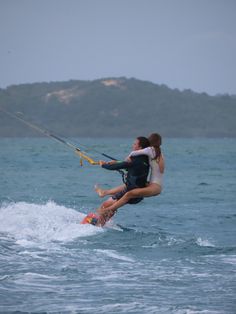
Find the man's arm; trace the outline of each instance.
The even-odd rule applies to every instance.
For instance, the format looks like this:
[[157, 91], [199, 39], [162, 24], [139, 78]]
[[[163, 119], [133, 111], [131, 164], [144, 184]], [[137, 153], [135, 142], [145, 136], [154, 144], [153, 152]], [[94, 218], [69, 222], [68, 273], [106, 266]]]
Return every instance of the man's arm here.
[[101, 166], [106, 169], [109, 170], [114, 170], [127, 169], [131, 167], [132, 167], [132, 162], [124, 161], [116, 161], [118, 162], [106, 163], [102, 164]]

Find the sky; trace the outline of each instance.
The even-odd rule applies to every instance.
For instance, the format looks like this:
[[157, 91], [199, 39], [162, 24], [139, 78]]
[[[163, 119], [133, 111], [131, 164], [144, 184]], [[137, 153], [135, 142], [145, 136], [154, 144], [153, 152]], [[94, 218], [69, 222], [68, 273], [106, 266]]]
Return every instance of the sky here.
[[181, 90], [190, 89], [196, 92], [205, 92], [211, 95], [222, 94], [236, 94], [236, 0], [230, 0], [0, 0], [0, 88], [5, 88], [10, 85], [26, 83], [77, 80], [91, 80], [103, 78], [118, 77], [134, 78], [168, 86]]

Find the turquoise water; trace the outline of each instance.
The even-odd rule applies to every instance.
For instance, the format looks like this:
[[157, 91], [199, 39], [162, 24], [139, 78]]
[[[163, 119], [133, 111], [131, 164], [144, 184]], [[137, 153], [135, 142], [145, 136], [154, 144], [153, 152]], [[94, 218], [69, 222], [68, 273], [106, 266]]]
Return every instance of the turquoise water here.
[[[236, 139], [164, 139], [163, 150], [166, 162], [165, 185], [163, 192], [160, 196], [146, 199], [138, 205], [128, 205], [122, 208], [115, 217], [110, 228], [99, 228], [92, 226], [79, 224], [84, 214], [95, 209], [102, 201], [94, 192], [93, 187], [97, 182], [104, 187], [120, 184], [120, 175], [86, 163], [81, 167], [77, 156], [67, 148], [49, 139], [0, 139], [0, 313], [175, 313], [236, 313]], [[91, 152], [100, 151], [122, 159], [129, 151], [133, 139], [80, 139], [79, 143], [83, 143], [91, 148]], [[101, 159], [100, 154], [94, 154], [95, 158]], [[115, 228], [118, 223], [122, 228]]]

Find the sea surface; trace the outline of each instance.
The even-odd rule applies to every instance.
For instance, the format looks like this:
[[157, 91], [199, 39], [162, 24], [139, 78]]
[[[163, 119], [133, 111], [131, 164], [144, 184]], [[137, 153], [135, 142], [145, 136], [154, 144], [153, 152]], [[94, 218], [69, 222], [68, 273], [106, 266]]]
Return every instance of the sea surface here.
[[[103, 313], [166, 314], [219, 313], [236, 313], [236, 139], [163, 139], [162, 149], [165, 157], [166, 167], [163, 192], [160, 196], [148, 198], [136, 205], [127, 205], [120, 209], [108, 227], [103, 228], [80, 224], [82, 217], [87, 213], [95, 210], [103, 200], [94, 193], [94, 185], [99, 184], [105, 188], [116, 186], [122, 182], [119, 172], [110, 171], [85, 163], [81, 167], [79, 157], [69, 148], [48, 138], [37, 138], [11, 139], [0, 139], [0, 313], [90, 313], [94, 314]], [[130, 151], [133, 139], [94, 139], [70, 139], [97, 160], [106, 158], [99, 153], [105, 153], [122, 160]]]

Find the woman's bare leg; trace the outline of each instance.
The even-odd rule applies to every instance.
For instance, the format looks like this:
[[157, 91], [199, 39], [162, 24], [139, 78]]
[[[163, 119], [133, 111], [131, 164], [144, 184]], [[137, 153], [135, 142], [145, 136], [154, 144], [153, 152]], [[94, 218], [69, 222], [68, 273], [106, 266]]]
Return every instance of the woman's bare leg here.
[[146, 187], [142, 188], [137, 188], [129, 191], [125, 193], [123, 197], [118, 200], [114, 202], [109, 206], [106, 206], [102, 212], [101, 213], [101, 219], [106, 221], [110, 219], [115, 213], [117, 209], [123, 206], [132, 198], [144, 197], [148, 197], [155, 196], [161, 193], [161, 188], [159, 185], [155, 184], [150, 184]]

